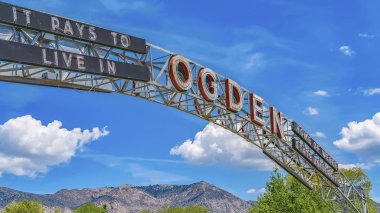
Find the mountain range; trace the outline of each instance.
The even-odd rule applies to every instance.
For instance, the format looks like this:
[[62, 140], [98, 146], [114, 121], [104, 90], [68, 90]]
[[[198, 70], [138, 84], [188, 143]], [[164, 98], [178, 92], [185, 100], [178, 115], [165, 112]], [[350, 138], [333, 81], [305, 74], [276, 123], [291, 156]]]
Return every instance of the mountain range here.
[[67, 212], [71, 212], [72, 209], [88, 202], [94, 203], [98, 205], [108, 204], [110, 213], [133, 213], [140, 212], [144, 210], [155, 210], [163, 206], [181, 206], [198, 205], [206, 207], [210, 212], [221, 213], [238, 213], [247, 212], [253, 202], [245, 201], [234, 195], [224, 190], [205, 182], [199, 182], [188, 185], [160, 185], [140, 186], [124, 185], [117, 187], [107, 187], [92, 189], [77, 189], [69, 190], [65, 189], [59, 191], [54, 194], [46, 194], [42, 195], [22, 192], [7, 188], [0, 187], [0, 209], [4, 209], [6, 205], [12, 202], [19, 201], [26, 199], [39, 201], [44, 205], [47, 212], [54, 212], [54, 208], [60, 208]]
[[[53, 213], [56, 208], [60, 208], [66, 213], [70, 213], [72, 209], [89, 202], [99, 205], [107, 204], [110, 213], [136, 213], [145, 210], [155, 210], [163, 206], [181, 206], [198, 205], [206, 208], [213, 213], [242, 213], [247, 212], [250, 207], [256, 202], [252, 201], [246, 201], [226, 191], [204, 181], [187, 185], [167, 185], [169, 184], [142, 186], [124, 185], [117, 187], [106, 187], [91, 189], [87, 188], [79, 190], [75, 189], [70, 190], [64, 189], [59, 191], [54, 194], [34, 194], [15, 190], [3, 187], [0, 187], [0, 210], [5, 208], [9, 203], [16, 202], [23, 200], [33, 200], [41, 202], [45, 207], [47, 213]], [[380, 204], [376, 204], [378, 213], [380, 211]]]

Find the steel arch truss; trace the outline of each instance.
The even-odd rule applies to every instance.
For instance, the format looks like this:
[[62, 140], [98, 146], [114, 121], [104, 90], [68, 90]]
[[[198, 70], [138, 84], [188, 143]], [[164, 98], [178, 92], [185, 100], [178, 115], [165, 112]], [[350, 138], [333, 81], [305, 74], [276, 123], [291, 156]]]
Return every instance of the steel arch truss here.
[[[250, 91], [243, 88], [244, 105], [242, 110], [236, 113], [229, 111], [226, 107], [225, 77], [217, 74], [216, 82], [219, 88], [218, 98], [212, 102], [205, 101], [197, 85], [197, 73], [203, 66], [193, 61], [189, 60], [194, 82], [190, 90], [184, 92], [180, 92], [174, 88], [170, 79], [168, 67], [170, 58], [176, 54], [151, 44], [147, 44], [147, 54], [137, 54], [118, 49], [66, 38], [43, 32], [29, 30], [8, 25], [0, 25], [0, 39], [85, 55], [134, 64], [148, 64], [150, 72], [150, 82], [140, 82], [126, 79], [122, 79], [56, 69], [6, 62], [0, 62], [0, 80], [5, 81], [75, 89], [98, 92], [117, 93], [140, 98], [165, 105], [191, 114], [218, 125], [242, 137], [247, 141], [262, 149], [265, 154], [306, 186], [315, 190], [320, 190], [326, 201], [332, 201], [335, 212], [344, 212], [351, 210], [358, 212], [367, 212], [367, 199], [361, 191], [354, 185], [339, 171], [332, 171], [340, 186], [335, 185], [329, 180], [292, 147], [292, 142], [301, 140], [291, 129], [291, 119], [283, 118], [283, 124], [285, 137], [281, 139], [271, 133], [270, 124], [270, 105], [261, 98], [256, 95], [262, 102], [264, 111], [263, 115], [264, 125], [260, 126], [251, 122], [248, 101]], [[320, 158], [315, 152], [313, 157]]]

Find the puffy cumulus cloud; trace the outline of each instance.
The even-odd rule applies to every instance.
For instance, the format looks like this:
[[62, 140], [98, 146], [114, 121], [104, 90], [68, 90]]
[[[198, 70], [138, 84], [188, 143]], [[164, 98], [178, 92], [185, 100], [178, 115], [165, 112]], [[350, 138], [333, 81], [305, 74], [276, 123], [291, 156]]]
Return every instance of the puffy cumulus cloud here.
[[33, 177], [40, 173], [46, 173], [50, 167], [56, 165], [67, 162], [73, 157], [78, 149], [82, 149], [87, 144], [109, 134], [106, 129], [93, 128], [92, 131], [86, 129], [82, 131], [79, 127], [69, 130], [62, 128], [62, 123], [56, 120], [50, 123], [46, 126], [39, 120], [34, 119], [31, 115], [24, 116], [9, 120], [0, 126], [0, 175], [6, 173], [21, 176], [26, 176]]
[[355, 51], [350, 48], [352, 47], [345, 45], [344, 45], [339, 48], [340, 52], [347, 56], [353, 56], [355, 53]]
[[204, 165], [217, 164], [221, 166], [227, 166], [235, 168], [245, 168], [269, 171], [276, 165], [262, 153], [260, 149], [246, 141], [239, 136], [214, 124], [210, 123], [201, 131], [196, 134], [194, 140], [186, 140], [185, 142], [178, 146], [173, 147], [170, 151], [170, 155], [179, 155], [190, 163], [200, 165]]
[[378, 112], [370, 119], [360, 122], [353, 121], [348, 123], [347, 127], [342, 128], [341, 133], [342, 138], [338, 140], [333, 142], [335, 146], [343, 150], [353, 152], [357, 154], [364, 159], [372, 160], [375, 162], [380, 162], [380, 112]]
[[324, 90], [318, 90], [312, 93], [314, 94], [312, 95], [317, 96], [325, 97], [329, 96], [328, 92]]
[[308, 107], [305, 111], [306, 114], [312, 116], [320, 114], [319, 113], [319, 112], [318, 108], [310, 107]]

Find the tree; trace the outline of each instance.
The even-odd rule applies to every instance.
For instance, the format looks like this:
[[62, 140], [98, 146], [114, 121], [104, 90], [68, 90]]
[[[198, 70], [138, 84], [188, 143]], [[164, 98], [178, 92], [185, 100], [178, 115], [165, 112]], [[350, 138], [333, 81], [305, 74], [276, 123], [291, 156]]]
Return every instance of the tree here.
[[10, 204], [6, 206], [4, 213], [44, 213], [44, 209], [42, 204], [36, 201], [32, 201], [24, 200], [23, 201], [15, 203]]
[[286, 184], [291, 195], [292, 205], [293, 212], [332, 212], [332, 202], [327, 202], [323, 199], [322, 194], [320, 190], [312, 190], [308, 188], [301, 183], [295, 178], [293, 176], [287, 175], [286, 178]]
[[90, 213], [88, 212], [95, 213], [105, 213], [107, 212], [106, 207], [105, 205], [105, 209], [103, 205], [103, 208], [99, 207], [92, 203], [88, 203], [84, 204], [79, 207], [74, 209], [73, 212], [74, 213]]
[[270, 178], [270, 181], [266, 183], [266, 191], [263, 195], [258, 198], [257, 206], [250, 209], [248, 213], [258, 212], [256, 213], [269, 212], [290, 212], [290, 208], [289, 205], [290, 201], [290, 197], [286, 188], [284, 177], [279, 173], [276, 168]]
[[266, 213], [273, 212], [290, 213], [297, 212], [301, 213], [305, 212], [331, 212], [333, 211], [329, 208], [331, 204], [323, 201], [321, 194], [315, 191], [310, 190], [293, 177], [289, 175], [284, 176], [279, 173], [276, 168], [270, 178], [270, 181], [266, 183], [266, 191], [263, 195], [259, 196], [258, 200], [257, 205], [252, 207], [249, 211], [249, 213]]
[[[249, 211], [251, 213], [282, 212], [286, 213], [287, 212], [332, 212], [332, 203], [324, 201], [320, 190], [310, 190], [293, 177], [289, 175], [283, 176], [276, 169], [271, 176], [270, 181], [266, 183], [266, 192], [258, 198], [257, 205], [252, 207]], [[341, 172], [346, 175], [348, 179], [356, 185], [358, 189], [363, 191], [368, 198], [370, 198], [370, 192], [372, 188], [372, 183], [362, 169], [356, 167], [351, 169], [341, 169]], [[374, 202], [370, 199], [368, 199], [369, 213], [376, 212], [376, 208]], [[355, 203], [358, 209], [362, 209], [361, 203]], [[313, 180], [318, 183], [318, 179]]]
[[[372, 189], [372, 184], [369, 178], [361, 168], [355, 167], [354, 168], [348, 169], [341, 169], [341, 171], [352, 183], [358, 187], [357, 189], [363, 191], [365, 195], [368, 199], [367, 201], [368, 203], [368, 208], [370, 213], [375, 213], [376, 211], [376, 206], [374, 202], [370, 197], [370, 193]], [[362, 209], [361, 203], [355, 203], [355, 205], [358, 209]]]

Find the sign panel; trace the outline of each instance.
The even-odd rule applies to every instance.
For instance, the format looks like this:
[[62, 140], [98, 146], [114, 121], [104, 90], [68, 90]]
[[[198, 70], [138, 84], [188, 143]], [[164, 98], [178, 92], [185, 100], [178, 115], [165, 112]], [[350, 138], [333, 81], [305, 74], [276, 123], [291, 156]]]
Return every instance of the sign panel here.
[[38, 30], [58, 35], [72, 38], [98, 44], [122, 49], [138, 53], [146, 54], [146, 44], [144, 39], [108, 30], [73, 20], [33, 10], [1, 2], [0, 3], [0, 22], [12, 25], [15, 25], [31, 29]]
[[316, 142], [315, 142], [313, 138], [306, 133], [296, 122], [292, 122], [292, 131], [300, 138], [305, 142], [326, 162], [336, 171], [338, 171], [338, 163]]
[[339, 187], [338, 181], [336, 179], [335, 175], [331, 172], [327, 171], [326, 167], [325, 167], [324, 163], [323, 163], [311, 153], [308, 151], [304, 143], [297, 142], [297, 141], [293, 139], [292, 143], [292, 147], [301, 155], [310, 163], [320, 172], [335, 185], [338, 187]]
[[137, 80], [146, 82], [150, 80], [148, 67], [133, 64], [125, 63], [88, 56], [61, 51], [29, 45], [14, 42], [10, 41], [0, 40], [0, 60], [25, 64], [68, 70], [81, 72], [85, 73], [101, 75], [120, 78]]

